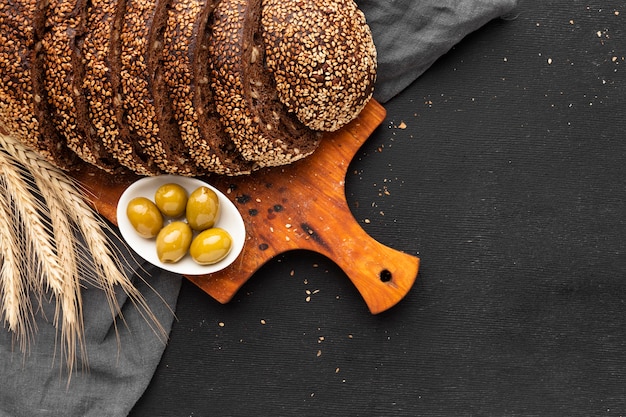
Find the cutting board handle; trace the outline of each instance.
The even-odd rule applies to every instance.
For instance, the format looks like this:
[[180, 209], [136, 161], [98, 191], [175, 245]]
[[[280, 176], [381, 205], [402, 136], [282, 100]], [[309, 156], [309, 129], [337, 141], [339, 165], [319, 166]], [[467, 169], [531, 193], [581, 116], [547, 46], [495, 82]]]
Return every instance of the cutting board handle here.
[[[420, 259], [384, 245], [369, 236], [353, 218], [350, 214], [346, 215], [338, 213], [334, 218], [339, 223], [330, 227], [344, 231], [329, 242], [328, 248], [318, 248], [317, 250], [332, 259], [346, 274], [355, 286], [365, 301], [371, 313], [377, 314], [390, 308], [399, 302], [409, 291], [417, 278]], [[342, 213], [346, 208], [337, 211]]]

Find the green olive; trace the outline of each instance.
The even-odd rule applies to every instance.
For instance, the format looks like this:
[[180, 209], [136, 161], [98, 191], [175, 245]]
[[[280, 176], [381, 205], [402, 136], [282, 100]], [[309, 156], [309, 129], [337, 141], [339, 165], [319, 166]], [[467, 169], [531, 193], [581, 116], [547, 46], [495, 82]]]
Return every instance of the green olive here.
[[226, 230], [219, 228], [211, 228], [201, 232], [195, 237], [190, 246], [189, 252], [193, 260], [200, 265], [209, 265], [214, 264], [224, 259], [228, 254], [232, 247], [232, 237]]
[[186, 217], [188, 222], [192, 229], [200, 231], [213, 227], [219, 215], [219, 202], [217, 194], [211, 189], [205, 186], [201, 186], [192, 192], [188, 200], [186, 208]]
[[156, 249], [159, 260], [164, 263], [173, 263], [177, 262], [183, 258], [189, 249], [192, 238], [192, 231], [188, 224], [182, 221], [174, 221], [161, 229], [156, 239]]
[[163, 225], [163, 218], [161, 213], [155, 204], [145, 197], [135, 197], [128, 203], [126, 213], [131, 224], [136, 231], [141, 237], [148, 238], [154, 238], [159, 232]]
[[180, 185], [172, 183], [168, 183], [161, 186], [157, 189], [154, 196], [156, 205], [164, 215], [172, 217], [180, 217], [185, 211], [188, 197], [187, 196], [187, 191]]

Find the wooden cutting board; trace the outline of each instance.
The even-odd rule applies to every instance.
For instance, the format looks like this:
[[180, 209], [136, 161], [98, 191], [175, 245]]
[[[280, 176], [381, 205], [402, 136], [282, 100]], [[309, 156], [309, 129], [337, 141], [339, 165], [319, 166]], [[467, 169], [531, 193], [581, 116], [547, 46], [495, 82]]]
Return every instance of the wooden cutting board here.
[[[186, 277], [222, 304], [228, 302], [251, 276], [264, 264], [275, 256], [291, 250], [300, 249], [312, 250], [326, 256], [338, 265], [354, 284], [373, 314], [382, 312], [397, 304], [410, 290], [417, 276], [420, 259], [383, 245], [367, 235], [352, 215], [345, 198], [345, 177], [352, 158], [374, 130], [379, 126], [386, 116], [386, 110], [373, 99], [354, 121], [339, 131], [326, 136], [314, 154], [291, 165], [259, 171], [250, 176], [236, 177], [211, 176], [204, 179], [226, 194], [234, 203], [243, 217], [246, 225], [247, 238], [242, 253], [236, 261], [222, 271], [210, 275]], [[135, 176], [111, 176], [92, 167], [87, 167], [74, 175], [93, 195], [93, 204], [100, 213], [117, 225], [116, 210], [117, 201], [127, 186], [139, 178]]]

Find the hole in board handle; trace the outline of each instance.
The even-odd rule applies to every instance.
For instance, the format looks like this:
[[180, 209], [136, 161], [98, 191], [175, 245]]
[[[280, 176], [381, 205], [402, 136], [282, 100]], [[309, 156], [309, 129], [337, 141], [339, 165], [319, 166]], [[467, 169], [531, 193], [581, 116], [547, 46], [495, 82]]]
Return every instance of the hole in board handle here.
[[393, 277], [391, 272], [389, 270], [385, 269], [380, 272], [379, 277], [381, 281], [382, 282], [386, 283], [392, 280]]

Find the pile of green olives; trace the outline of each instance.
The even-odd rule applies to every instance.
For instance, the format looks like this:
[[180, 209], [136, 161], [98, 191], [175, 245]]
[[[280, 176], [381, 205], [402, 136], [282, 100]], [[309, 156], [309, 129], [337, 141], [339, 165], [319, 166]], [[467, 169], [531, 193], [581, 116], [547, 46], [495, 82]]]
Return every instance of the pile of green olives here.
[[226, 257], [232, 248], [232, 237], [227, 231], [216, 226], [220, 213], [219, 199], [215, 191], [205, 186], [200, 186], [188, 195], [186, 189], [178, 184], [168, 183], [161, 186], [156, 190], [153, 201], [145, 197], [137, 197], [128, 202], [126, 213], [131, 224], [139, 236], [148, 239], [156, 238], [156, 252], [160, 261], [166, 263], [176, 263], [189, 254], [194, 261], [201, 265], [209, 265], [217, 263]]

